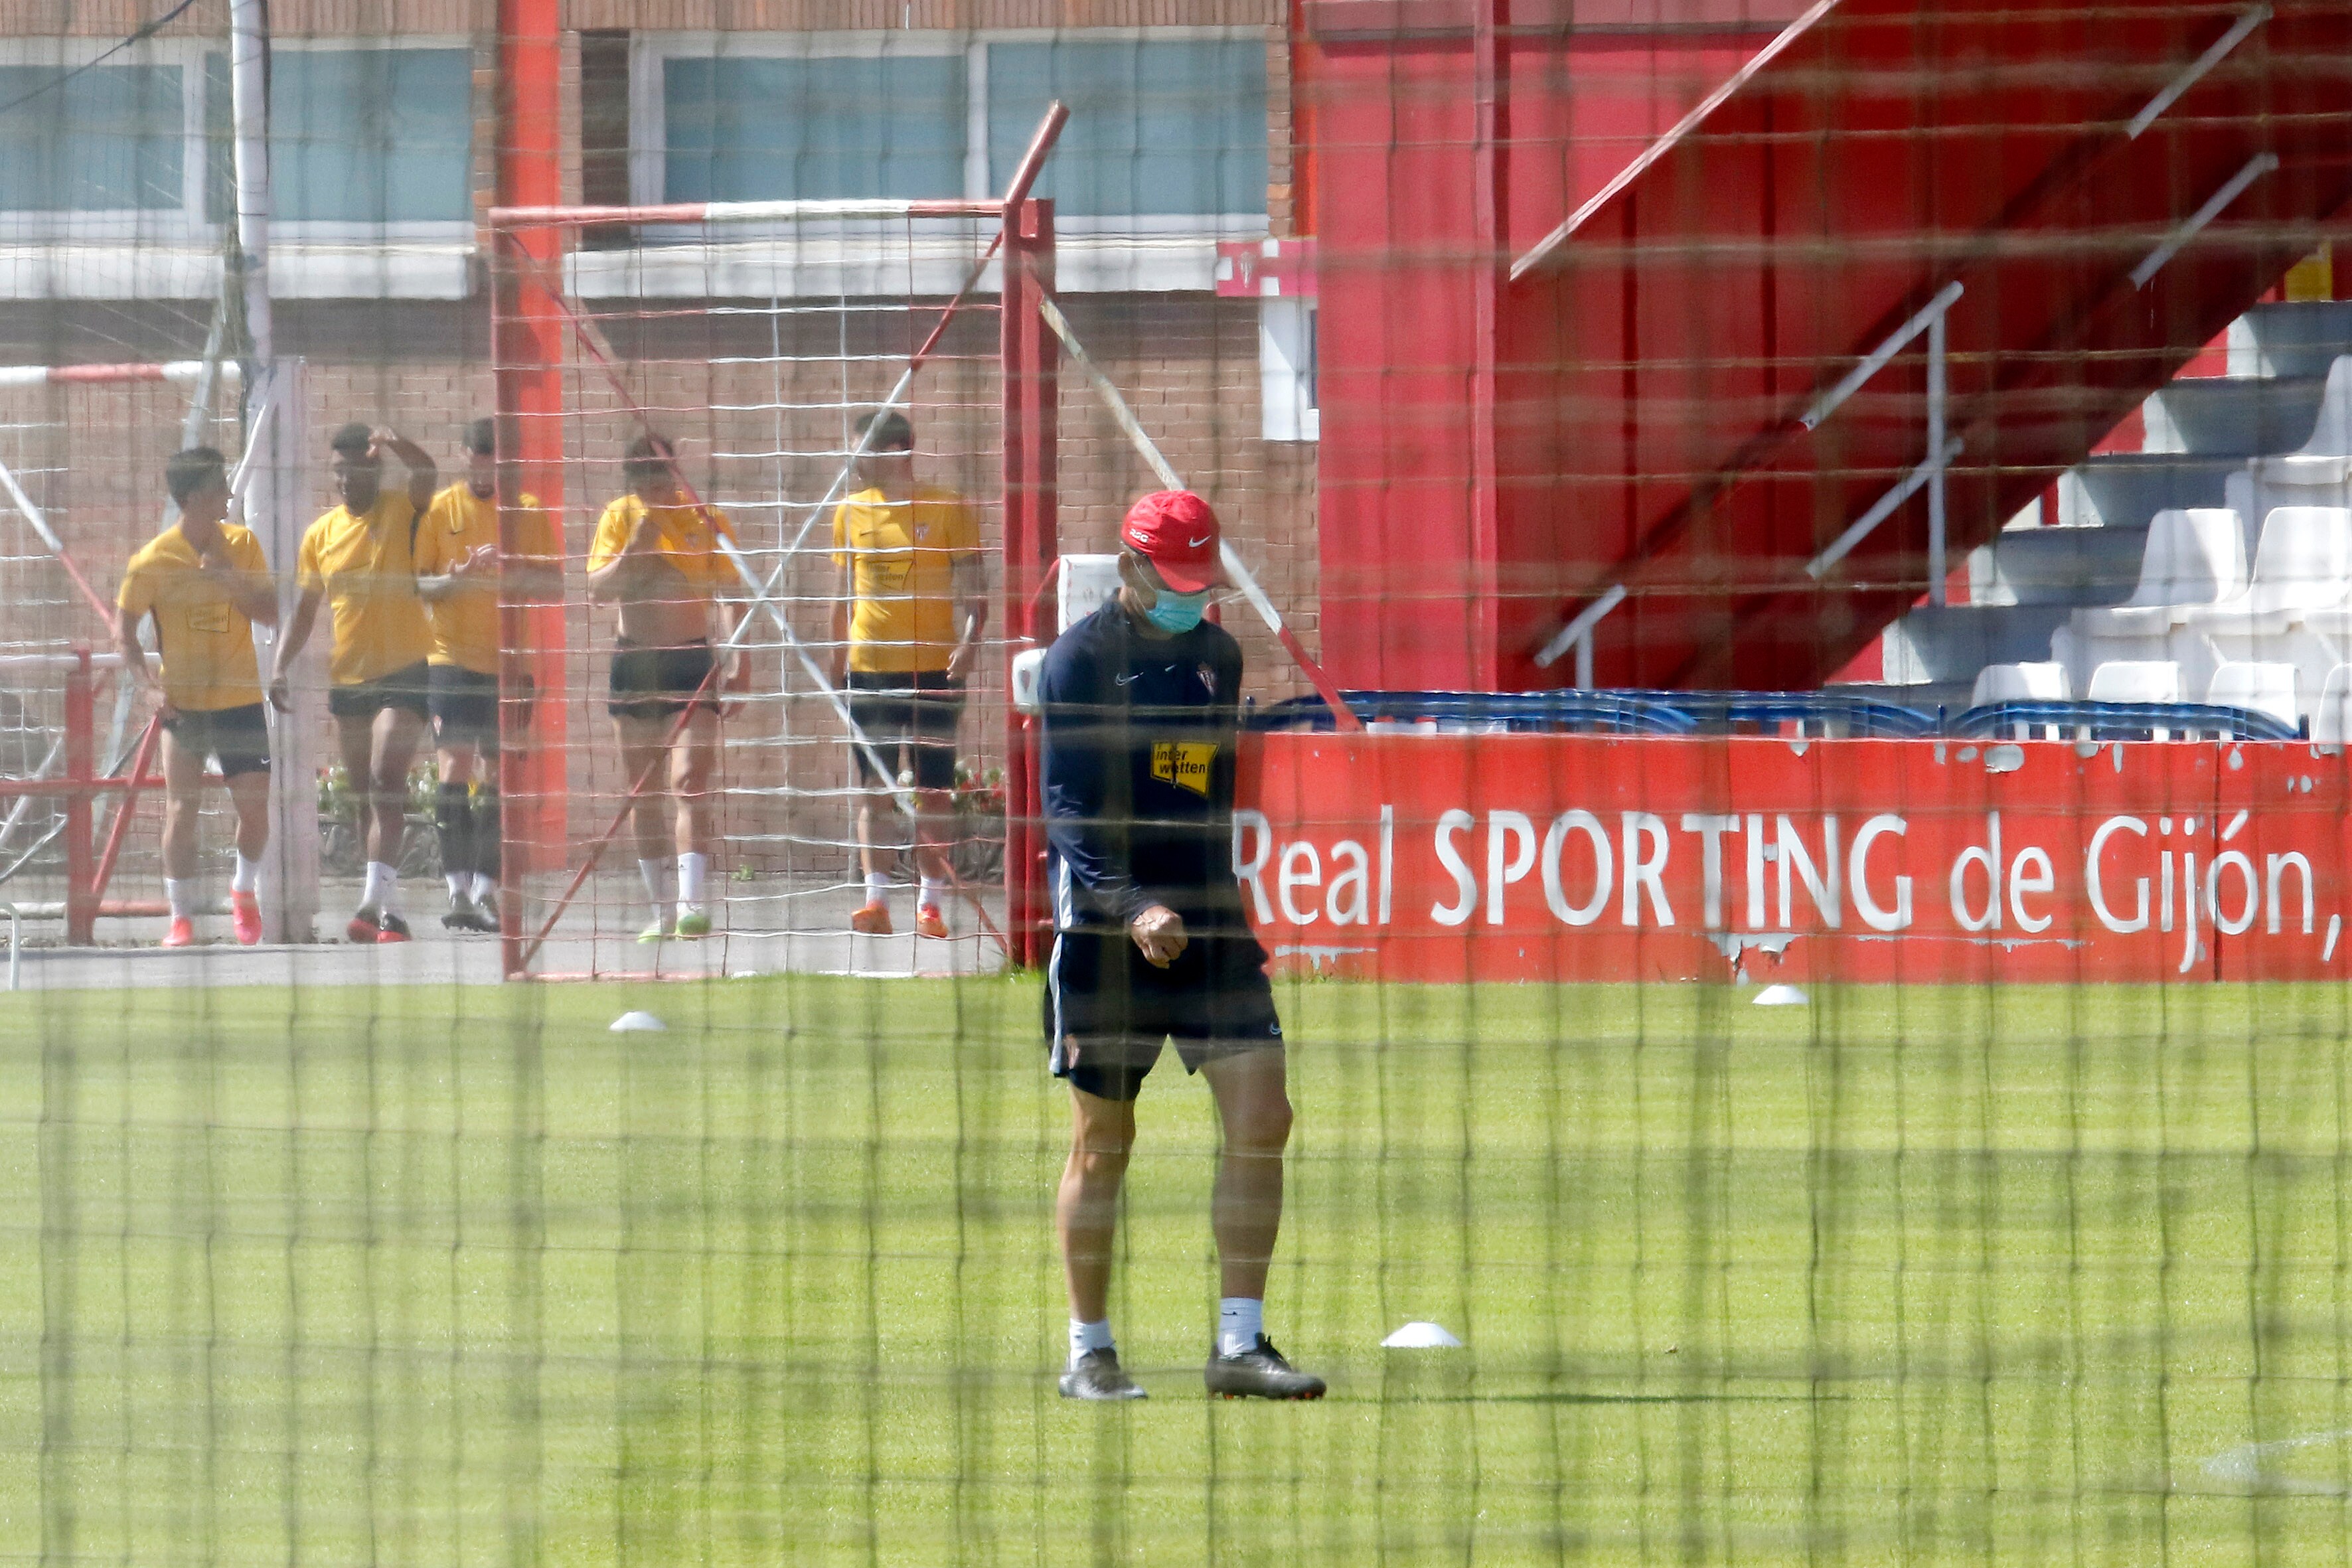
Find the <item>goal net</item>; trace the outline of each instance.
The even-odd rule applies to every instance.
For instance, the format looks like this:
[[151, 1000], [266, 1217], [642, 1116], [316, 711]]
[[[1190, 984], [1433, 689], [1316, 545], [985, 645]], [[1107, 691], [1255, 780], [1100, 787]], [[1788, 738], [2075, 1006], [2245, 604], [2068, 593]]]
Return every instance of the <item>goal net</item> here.
[[[1050, 495], [1020, 476], [1052, 472], [1053, 402], [1039, 395], [1038, 331], [1003, 300], [1050, 279], [1050, 227], [1003, 246], [998, 203], [802, 203], [500, 213], [496, 253], [499, 416], [512, 442], [501, 506], [515, 516], [534, 501], [562, 541], [565, 603], [522, 609], [538, 703], [506, 712], [509, 968], [538, 974], [735, 973], [790, 968], [887, 973], [984, 972], [1005, 962], [1006, 651], [1028, 608], [1006, 583], [1034, 582], [1038, 514], [1050, 531]], [[941, 530], [920, 552], [971, 539], [960, 593], [980, 588], [990, 609], [975, 660], [960, 668], [952, 786], [918, 795], [917, 754], [849, 700], [843, 584], [858, 549], [836, 547], [836, 515], [870, 483], [870, 425], [892, 413], [913, 430], [917, 530]], [[689, 778], [629, 765], [612, 711], [622, 612], [583, 587], [601, 518], [632, 489], [625, 454], [648, 436], [669, 442], [678, 513], [724, 521], [711, 635], [720, 667], [704, 695], [723, 702], [716, 769], [703, 791]], [[640, 940], [666, 917], [665, 854], [707, 853], [710, 938], [690, 945]], [[916, 936], [918, 879], [949, 882], [946, 939]], [[852, 931], [852, 913], [876, 900], [893, 911], [887, 934]], [[692, 724], [671, 706], [673, 757], [692, 755]], [[709, 843], [675, 825], [707, 808]]]

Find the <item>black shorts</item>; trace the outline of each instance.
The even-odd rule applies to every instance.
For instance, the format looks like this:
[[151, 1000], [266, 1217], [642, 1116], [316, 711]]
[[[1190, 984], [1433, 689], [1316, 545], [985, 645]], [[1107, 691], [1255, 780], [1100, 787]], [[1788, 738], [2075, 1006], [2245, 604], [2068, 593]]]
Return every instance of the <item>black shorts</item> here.
[[1058, 932], [1047, 972], [1045, 1022], [1053, 1073], [1090, 1094], [1115, 1101], [1133, 1100], [1161, 1053], [1163, 1040], [1172, 1037], [1186, 1072], [1196, 1072], [1206, 1062], [1285, 1044], [1261, 945], [1249, 935], [1195, 935], [1166, 971], [1150, 964], [1125, 933], [1068, 931]]
[[366, 682], [330, 687], [328, 697], [330, 713], [337, 719], [372, 718], [388, 709], [408, 710], [423, 721], [431, 718], [429, 693], [430, 679], [428, 663], [421, 661]]
[[[671, 647], [642, 647], [624, 641], [618, 643], [611, 662], [609, 712], [618, 719], [657, 719], [673, 717], [697, 701], [696, 693], [703, 690], [717, 663], [714, 652], [706, 642]], [[700, 705], [715, 706], [715, 694], [705, 691]]]
[[[847, 701], [852, 720], [886, 763], [899, 763], [901, 747], [911, 752], [911, 770], [918, 788], [945, 790], [954, 787], [956, 740], [964, 701], [963, 688], [950, 684], [945, 671], [876, 672], [852, 670], [847, 675]], [[877, 780], [863, 748], [853, 747], [856, 775], [861, 782], [894, 787], [898, 779]]]
[[499, 739], [499, 678], [455, 665], [434, 664], [430, 667], [428, 692], [430, 713], [437, 741], [441, 745], [469, 745], [478, 748], [495, 748]]
[[162, 726], [173, 738], [175, 745], [215, 761], [224, 778], [271, 770], [270, 743], [265, 706], [257, 703], [209, 710], [180, 710]]

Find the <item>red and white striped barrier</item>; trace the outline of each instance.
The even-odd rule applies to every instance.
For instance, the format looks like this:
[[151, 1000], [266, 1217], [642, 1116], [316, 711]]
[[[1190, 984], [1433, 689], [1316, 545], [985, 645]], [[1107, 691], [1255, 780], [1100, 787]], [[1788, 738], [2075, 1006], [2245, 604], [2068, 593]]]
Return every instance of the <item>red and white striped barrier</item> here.
[[[0, 388], [44, 384], [79, 384], [158, 382], [192, 386], [205, 370], [204, 361], [40, 366], [0, 366]], [[225, 361], [216, 367], [216, 374], [226, 380], [237, 380], [241, 369], [234, 361]]]

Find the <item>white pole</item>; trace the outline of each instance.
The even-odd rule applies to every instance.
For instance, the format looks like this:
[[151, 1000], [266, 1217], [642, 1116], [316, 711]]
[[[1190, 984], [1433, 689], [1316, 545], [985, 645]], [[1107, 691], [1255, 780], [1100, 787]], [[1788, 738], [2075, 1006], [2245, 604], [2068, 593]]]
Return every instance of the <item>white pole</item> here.
[[270, 185], [267, 133], [266, 68], [267, 20], [264, 0], [231, 0], [231, 87], [238, 254], [252, 362], [257, 371], [267, 371], [274, 357], [268, 262], [269, 243]]
[[[300, 539], [300, 479], [306, 423], [302, 368], [299, 361], [281, 366], [275, 360], [268, 259], [271, 198], [266, 83], [267, 17], [263, 0], [231, 0], [231, 86], [236, 220], [236, 268], [243, 292], [250, 367], [245, 381], [251, 412], [247, 450], [240, 466], [246, 523], [254, 529], [279, 584], [280, 626], [289, 620], [297, 590], [292, 572]], [[319, 901], [319, 851], [315, 792], [316, 738], [321, 724], [316, 684], [298, 671], [292, 684], [292, 714], [274, 716], [270, 845], [263, 865], [261, 894], [268, 940], [281, 942], [312, 941]], [[269, 668], [275, 634], [263, 640], [263, 668]]]
[[1937, 313], [1928, 326], [1927, 409], [1928, 460], [1934, 466], [1928, 498], [1929, 597], [1932, 605], [1939, 607], [1947, 604], [1947, 502], [1945, 446], [1948, 340], [1946, 313]]

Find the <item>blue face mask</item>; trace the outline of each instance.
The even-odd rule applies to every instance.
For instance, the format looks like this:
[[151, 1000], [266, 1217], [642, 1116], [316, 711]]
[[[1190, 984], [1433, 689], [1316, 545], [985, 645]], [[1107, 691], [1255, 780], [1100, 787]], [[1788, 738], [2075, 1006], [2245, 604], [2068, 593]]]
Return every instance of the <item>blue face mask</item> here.
[[1158, 590], [1154, 604], [1143, 613], [1146, 620], [1156, 628], [1171, 635], [1183, 635], [1201, 624], [1209, 596], [1207, 590], [1192, 594], [1179, 594], [1163, 586]]

